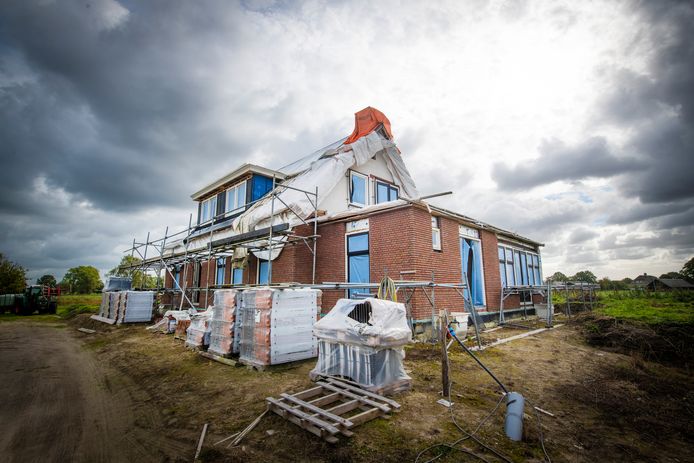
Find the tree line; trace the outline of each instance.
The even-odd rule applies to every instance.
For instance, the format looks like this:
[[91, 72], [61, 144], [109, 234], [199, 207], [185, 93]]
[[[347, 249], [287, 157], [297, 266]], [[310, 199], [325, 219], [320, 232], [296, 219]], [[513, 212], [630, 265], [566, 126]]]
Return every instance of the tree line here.
[[[101, 278], [98, 269], [89, 265], [82, 265], [69, 269], [59, 283], [55, 276], [50, 274], [43, 275], [37, 279], [36, 284], [52, 287], [60, 286], [61, 291], [76, 294], [87, 294], [99, 292], [104, 288], [104, 283]], [[26, 287], [27, 275], [27, 269], [8, 259], [0, 252], [0, 294], [13, 294], [22, 293]], [[124, 256], [119, 265], [107, 272], [106, 276], [118, 276], [132, 278], [132, 288], [152, 288], [157, 286], [157, 278], [140, 270], [131, 268], [122, 270], [120, 266], [135, 266], [142, 260], [132, 256]]]
[[[601, 289], [608, 289], [612, 290], [629, 289], [633, 283], [633, 279], [628, 277], [618, 280], [613, 280], [606, 276], [598, 280], [594, 273], [588, 270], [582, 270], [571, 276], [568, 276], [561, 272], [556, 272], [547, 279], [556, 282], [566, 282], [570, 281], [590, 283], [600, 285]], [[684, 264], [681, 270], [668, 272], [660, 275], [659, 278], [672, 279], [682, 279], [694, 284], [694, 256]]]

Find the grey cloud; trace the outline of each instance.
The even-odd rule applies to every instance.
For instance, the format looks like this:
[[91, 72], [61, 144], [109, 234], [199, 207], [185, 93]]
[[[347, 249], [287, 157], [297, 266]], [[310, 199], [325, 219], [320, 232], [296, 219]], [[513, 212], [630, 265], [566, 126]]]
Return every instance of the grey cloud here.
[[[610, 213], [607, 220], [607, 224], [618, 224], [623, 225], [661, 217], [675, 216], [680, 217], [683, 213], [694, 210], [694, 205], [688, 202], [649, 204], [643, 204], [639, 202], [633, 204], [625, 200], [620, 206], [613, 209]], [[686, 224], [694, 224], [694, 219], [693, 221]]]
[[568, 146], [558, 139], [544, 140], [539, 149], [540, 157], [512, 167], [496, 163], [493, 169], [492, 176], [500, 189], [511, 191], [534, 187], [562, 180], [573, 181], [588, 178], [608, 178], [613, 176], [641, 169], [640, 163], [634, 159], [622, 158], [616, 156], [611, 152], [606, 139], [602, 137], [593, 137], [576, 146]]
[[569, 243], [574, 244], [578, 244], [592, 239], [600, 235], [594, 230], [587, 228], [583, 227], [579, 227], [572, 231], [568, 237]]

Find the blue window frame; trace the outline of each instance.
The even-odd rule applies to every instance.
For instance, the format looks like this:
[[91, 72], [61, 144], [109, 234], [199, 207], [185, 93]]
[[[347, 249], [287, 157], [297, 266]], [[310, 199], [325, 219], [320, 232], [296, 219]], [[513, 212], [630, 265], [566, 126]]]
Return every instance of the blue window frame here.
[[218, 258], [217, 260], [216, 271], [216, 285], [222, 285], [226, 282], [224, 281], [225, 277], [226, 259], [226, 258]]
[[352, 171], [350, 174], [350, 203], [365, 206], [367, 203], [367, 177], [361, 174]]
[[[368, 232], [346, 235], [347, 247], [347, 281], [351, 283], [366, 283], [370, 282], [369, 240]], [[369, 291], [365, 288], [353, 288], [348, 291], [348, 298], [358, 298], [359, 295], [363, 295]]]
[[482, 257], [480, 241], [466, 238], [461, 238], [461, 250], [462, 272], [467, 278], [467, 287], [463, 293], [467, 298], [469, 294], [473, 304], [476, 306], [484, 306], [484, 288], [482, 272]]
[[243, 268], [233, 268], [232, 271], [232, 284], [235, 285], [239, 285], [243, 284]]
[[398, 199], [398, 190], [395, 186], [382, 182], [376, 181], [376, 203], [378, 204], [384, 202], [393, 201]]
[[505, 249], [502, 247], [498, 247], [499, 269], [502, 284], [502, 288], [507, 286], [506, 265]]
[[180, 265], [176, 265], [175, 267], [174, 265], [174, 279], [177, 284], [174, 285], [174, 288], [179, 287], [180, 289], [181, 271], [181, 267]]
[[269, 261], [265, 260], [259, 259], [258, 270], [258, 284], [263, 285], [267, 285], [269, 281]]

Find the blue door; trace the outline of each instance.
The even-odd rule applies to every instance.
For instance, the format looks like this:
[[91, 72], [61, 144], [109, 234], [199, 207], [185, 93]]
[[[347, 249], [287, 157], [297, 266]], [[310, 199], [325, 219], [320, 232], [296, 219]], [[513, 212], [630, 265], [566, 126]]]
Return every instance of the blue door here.
[[467, 288], [464, 293], [467, 298], [469, 293], [472, 301], [475, 306], [484, 306], [484, 289], [482, 273], [482, 259], [480, 242], [476, 240], [461, 238], [461, 251], [462, 269], [463, 275], [467, 277]]

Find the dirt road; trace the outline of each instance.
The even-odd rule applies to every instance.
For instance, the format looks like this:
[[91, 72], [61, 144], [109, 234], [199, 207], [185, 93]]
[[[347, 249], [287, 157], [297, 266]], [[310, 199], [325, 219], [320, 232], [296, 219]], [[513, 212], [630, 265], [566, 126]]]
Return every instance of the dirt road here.
[[[153, 428], [150, 418], [150, 430], [134, 425], [136, 417], [134, 410], [147, 406], [138, 404], [136, 408], [132, 399], [134, 388], [126, 383], [113, 388], [113, 376], [97, 364], [93, 355], [83, 347], [72, 330], [62, 323], [51, 325], [16, 322], [0, 324], [0, 395], [2, 402], [0, 408], [0, 451], [3, 461], [46, 462], [82, 461], [87, 462], [160, 461], [166, 458], [155, 449], [156, 437], [149, 431]], [[149, 413], [151, 419], [155, 414]]]

